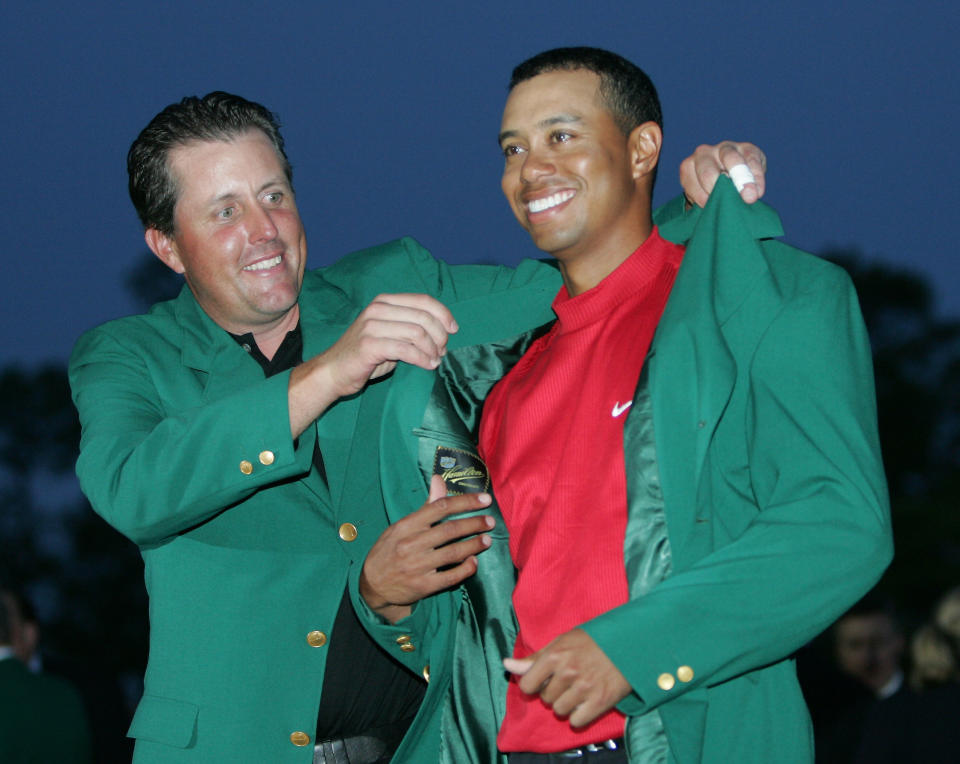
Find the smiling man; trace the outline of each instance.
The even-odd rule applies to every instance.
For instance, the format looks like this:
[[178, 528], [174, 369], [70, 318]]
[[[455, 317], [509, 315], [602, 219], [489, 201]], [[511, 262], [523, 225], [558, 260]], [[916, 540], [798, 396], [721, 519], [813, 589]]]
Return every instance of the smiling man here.
[[[770, 208], [743, 205], [728, 181], [720, 181], [705, 209], [683, 214], [681, 204], [652, 215], [651, 194], [663, 139], [658, 95], [646, 74], [617, 54], [590, 48], [564, 48], [541, 53], [514, 69], [499, 136], [504, 158], [502, 189], [519, 223], [558, 264], [563, 284], [553, 302], [556, 322], [536, 333], [467, 345], [460, 334], [442, 361], [425, 410], [403, 414], [416, 445], [396, 444], [420, 455], [422, 473], [447, 474], [426, 458], [458, 449], [472, 454], [474, 469], [488, 468], [494, 500], [475, 525], [487, 549], [453, 605], [435, 582], [438, 514], [447, 502], [442, 481], [433, 477], [433, 505], [395, 523], [369, 552], [356, 591], [371, 610], [365, 622], [386, 648], [401, 638], [425, 645], [435, 682], [446, 682], [450, 692], [440, 712], [441, 750], [423, 760], [552, 764], [561, 761], [796, 764], [812, 762], [811, 728], [790, 654], [824, 628], [877, 579], [892, 555], [887, 500], [879, 449], [869, 347], [851, 284], [840, 269], [770, 239], [783, 233]], [[488, 298], [472, 308], [499, 317], [505, 306]], [[411, 372], [404, 381], [413, 391], [419, 378]]]
[[[136, 738], [135, 762], [255, 763], [308, 762], [387, 762], [404, 739], [423, 740], [430, 709], [415, 723], [426, 689], [421, 665], [411, 674], [367, 637], [345, 595], [347, 582], [387, 523], [386, 500], [401, 502], [406, 514], [421, 507], [424, 491], [393, 484], [387, 472], [408, 458], [379, 445], [396, 424], [384, 416], [396, 365], [432, 374], [459, 326], [443, 303], [508, 293], [521, 326], [533, 326], [549, 318], [549, 296], [557, 286], [556, 270], [533, 261], [510, 268], [443, 265], [409, 238], [356, 253], [327, 268], [305, 271], [307, 248], [279, 126], [267, 108], [219, 91], [168, 106], [139, 135], [128, 153], [129, 190], [151, 250], [187, 282], [180, 295], [142, 315], [112, 321], [81, 336], [71, 360], [70, 379], [83, 430], [77, 473], [94, 510], [141, 547], [150, 599], [151, 646], [143, 693], [129, 735]], [[698, 179], [722, 170], [719, 149], [686, 166], [690, 195], [707, 192]], [[485, 506], [482, 497], [463, 495], [430, 510], [437, 517]], [[449, 587], [471, 573], [469, 549], [441, 574]], [[441, 533], [458, 533], [463, 526], [459, 520], [442, 526]], [[406, 639], [399, 649], [416, 652], [417, 645]], [[727, 148], [727, 161], [744, 161]]]

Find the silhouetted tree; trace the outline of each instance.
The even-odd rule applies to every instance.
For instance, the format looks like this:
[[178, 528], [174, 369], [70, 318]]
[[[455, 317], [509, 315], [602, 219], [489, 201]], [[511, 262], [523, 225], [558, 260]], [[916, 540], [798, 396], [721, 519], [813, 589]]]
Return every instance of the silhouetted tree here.
[[[38, 601], [47, 647], [68, 656], [82, 657], [117, 672], [141, 672], [146, 656], [146, 605], [141, 582], [142, 566], [137, 548], [96, 516], [80, 493], [73, 472], [79, 441], [79, 423], [71, 401], [66, 372], [62, 367], [47, 366], [32, 372], [13, 367], [0, 372], [0, 500], [2, 504], [0, 527], [4, 553], [0, 559], [0, 577], [24, 588]], [[117, 632], [128, 637], [125, 641], [113, 640]]]
[[872, 344], [877, 388], [879, 427], [891, 499], [896, 551], [893, 563], [883, 583], [904, 609], [925, 612], [942, 592], [960, 582], [960, 360], [960, 322], [936, 316], [930, 284], [914, 271], [866, 261], [857, 251], [825, 251], [824, 256], [846, 268], [856, 285]]
[[144, 250], [134, 264], [127, 273], [125, 279], [125, 285], [129, 291], [142, 305], [145, 310], [155, 303], [164, 300], [171, 299], [177, 295], [183, 285], [183, 278], [165, 265], [149, 250]]

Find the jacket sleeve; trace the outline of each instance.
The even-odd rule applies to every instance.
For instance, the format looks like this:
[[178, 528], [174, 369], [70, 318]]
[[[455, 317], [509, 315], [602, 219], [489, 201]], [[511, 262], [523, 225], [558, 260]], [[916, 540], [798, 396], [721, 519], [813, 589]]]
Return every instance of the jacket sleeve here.
[[[627, 714], [637, 715], [699, 687], [709, 687], [783, 659], [825, 628], [878, 579], [893, 555], [888, 505], [876, 430], [875, 398], [869, 347], [853, 288], [846, 277], [822, 281], [787, 301], [766, 328], [745, 371], [749, 386], [742, 408], [744, 459], [712, 451], [707, 466], [714, 538], [725, 533], [730, 537], [689, 567], [670, 576], [647, 594], [589, 622], [583, 626], [624, 675], [634, 690], [618, 707]], [[731, 498], [733, 468], [747, 471], [748, 495]], [[731, 523], [725, 502], [739, 501], [751, 507], [752, 517]]]
[[[246, 498], [265, 485], [309, 471], [314, 435], [311, 427], [295, 445], [290, 433], [287, 403], [288, 372], [252, 384], [216, 400], [201, 403], [201, 393], [183, 396], [192, 403], [183, 407], [161, 396], [159, 388], [188, 390], [199, 383], [171, 352], [163, 365], [142, 348], [143, 337], [129, 338], [115, 322], [86, 333], [79, 341], [70, 362], [70, 383], [83, 430], [76, 474], [93, 508], [121, 533], [140, 545], [157, 543], [202, 522]], [[170, 374], [182, 376], [171, 385]]]

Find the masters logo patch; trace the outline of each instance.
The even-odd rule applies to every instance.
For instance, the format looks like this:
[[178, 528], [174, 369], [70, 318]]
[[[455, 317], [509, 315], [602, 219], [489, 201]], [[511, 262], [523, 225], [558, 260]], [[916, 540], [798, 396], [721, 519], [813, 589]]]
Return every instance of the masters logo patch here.
[[489, 479], [486, 467], [482, 460], [474, 453], [464, 450], [442, 446], [437, 446], [433, 467], [433, 473], [441, 476], [445, 483], [448, 493], [456, 495], [470, 493], [485, 492], [489, 490]]

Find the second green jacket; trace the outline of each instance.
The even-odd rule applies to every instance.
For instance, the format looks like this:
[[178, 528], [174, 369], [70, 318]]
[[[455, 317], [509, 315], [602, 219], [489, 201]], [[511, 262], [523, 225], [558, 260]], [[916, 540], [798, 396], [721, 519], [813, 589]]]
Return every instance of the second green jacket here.
[[[631, 762], [798, 764], [813, 761], [812, 733], [790, 655], [833, 621], [876, 581], [892, 555], [888, 506], [879, 449], [870, 351], [850, 279], [836, 267], [771, 239], [782, 234], [778, 217], [765, 205], [744, 206], [729, 182], [721, 181], [703, 212], [683, 215], [679, 203], [660, 212], [657, 223], [664, 238], [687, 244], [685, 257], [641, 374], [623, 435], [629, 502], [625, 552], [630, 601], [582, 625], [632, 684], [633, 692], [617, 706], [628, 716], [627, 735]], [[409, 735], [395, 762], [498, 762], [494, 739], [505, 707], [506, 682], [500, 660], [511, 654], [516, 631], [510, 604], [514, 575], [501, 519], [475, 576], [459, 589], [421, 601], [410, 617], [391, 627], [365, 611], [354, 586], [355, 604], [383, 646], [413, 670], [430, 674], [430, 685], [415, 735]], [[504, 293], [450, 304], [461, 327], [438, 373], [400, 367], [385, 401], [380, 470], [391, 521], [420, 507], [439, 452], [473, 451], [483, 398], [528, 346], [547, 306]]]

